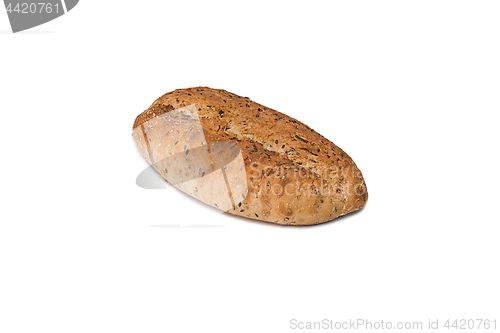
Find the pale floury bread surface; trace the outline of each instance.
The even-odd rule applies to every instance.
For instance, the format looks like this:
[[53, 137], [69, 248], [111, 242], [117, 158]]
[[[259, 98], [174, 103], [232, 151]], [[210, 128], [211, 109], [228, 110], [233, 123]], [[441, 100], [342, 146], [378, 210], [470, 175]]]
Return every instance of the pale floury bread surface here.
[[136, 118], [133, 127], [133, 139], [143, 155], [165, 179], [181, 190], [206, 203], [232, 214], [263, 221], [289, 225], [309, 225], [325, 222], [363, 207], [368, 197], [366, 185], [361, 173], [352, 159], [342, 150], [330, 141], [304, 124], [284, 114], [224, 90], [199, 87], [172, 91], [160, 97], [145, 111]]

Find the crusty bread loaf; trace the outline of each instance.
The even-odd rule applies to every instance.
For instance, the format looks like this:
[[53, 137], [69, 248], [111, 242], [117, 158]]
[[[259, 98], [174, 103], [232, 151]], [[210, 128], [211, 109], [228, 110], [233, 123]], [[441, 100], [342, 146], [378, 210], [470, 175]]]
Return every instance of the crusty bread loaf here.
[[142, 154], [166, 180], [185, 192], [208, 204], [239, 216], [286, 225], [308, 225], [321, 223], [362, 208], [366, 203], [368, 195], [363, 176], [351, 158], [337, 146], [304, 124], [286, 115], [224, 90], [199, 87], [172, 91], [160, 97], [145, 111], [136, 118], [133, 127], [133, 138]]

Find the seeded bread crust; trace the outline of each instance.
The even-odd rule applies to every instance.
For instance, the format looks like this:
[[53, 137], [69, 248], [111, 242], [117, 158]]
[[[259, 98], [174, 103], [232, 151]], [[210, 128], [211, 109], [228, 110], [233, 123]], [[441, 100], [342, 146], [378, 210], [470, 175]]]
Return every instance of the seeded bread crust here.
[[[362, 208], [366, 203], [368, 196], [365, 182], [361, 173], [352, 159], [342, 150], [330, 141], [301, 122], [284, 114], [254, 102], [247, 97], [242, 97], [224, 90], [203, 87], [173, 90], [159, 98], [146, 110], [135, 119], [133, 129], [162, 114], [180, 108], [195, 104], [207, 142], [235, 142], [241, 150], [245, 165], [248, 188], [248, 193], [243, 200], [227, 212], [231, 214], [264, 221], [287, 225], [310, 225], [329, 221], [337, 217]], [[142, 143], [134, 138], [139, 148]]]

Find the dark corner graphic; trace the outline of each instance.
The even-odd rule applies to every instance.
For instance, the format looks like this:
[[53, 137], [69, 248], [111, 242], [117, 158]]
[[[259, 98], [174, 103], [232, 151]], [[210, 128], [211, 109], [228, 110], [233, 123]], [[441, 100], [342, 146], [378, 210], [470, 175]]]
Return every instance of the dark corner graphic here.
[[4, 0], [5, 6], [13, 33], [29, 29], [45, 23], [63, 15], [75, 7], [79, 0]]

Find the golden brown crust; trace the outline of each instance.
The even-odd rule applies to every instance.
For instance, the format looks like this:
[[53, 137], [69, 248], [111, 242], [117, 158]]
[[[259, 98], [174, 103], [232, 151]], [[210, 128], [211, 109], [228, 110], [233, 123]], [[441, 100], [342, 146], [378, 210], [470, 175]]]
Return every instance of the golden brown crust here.
[[234, 142], [241, 148], [247, 174], [248, 192], [244, 200], [227, 212], [255, 219], [282, 224], [304, 225], [321, 223], [362, 208], [365, 204], [368, 196], [363, 176], [351, 158], [333, 143], [299, 121], [279, 112], [224, 90], [204, 87], [174, 90], [159, 98], [145, 111], [136, 118], [133, 129], [158, 116], [173, 110], [195, 104], [207, 142]]

